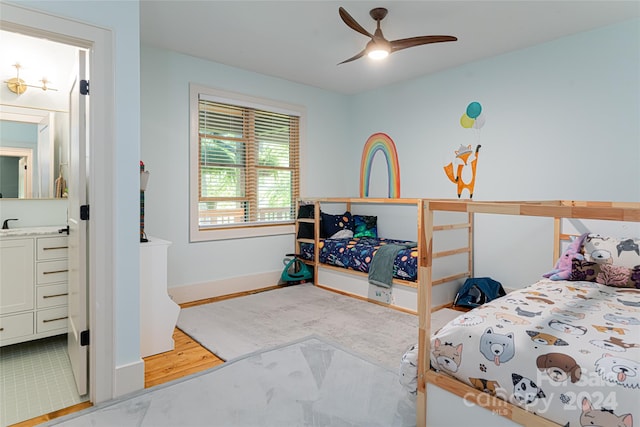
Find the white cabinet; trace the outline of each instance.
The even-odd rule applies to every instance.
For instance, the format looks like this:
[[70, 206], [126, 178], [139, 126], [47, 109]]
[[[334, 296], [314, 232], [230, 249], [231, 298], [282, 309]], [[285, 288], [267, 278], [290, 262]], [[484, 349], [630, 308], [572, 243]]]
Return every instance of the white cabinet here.
[[24, 239], [8, 240], [4, 240], [0, 241], [0, 313], [7, 314], [34, 309], [34, 238], [25, 238]]
[[0, 243], [0, 346], [66, 333], [67, 329], [67, 275], [68, 271], [67, 250], [67, 236], [44, 236], [1, 238]]
[[141, 357], [145, 357], [174, 349], [173, 333], [178, 319], [180, 308], [169, 296], [167, 290], [167, 251], [171, 242], [155, 238], [150, 236], [147, 242], [140, 243], [140, 347]]

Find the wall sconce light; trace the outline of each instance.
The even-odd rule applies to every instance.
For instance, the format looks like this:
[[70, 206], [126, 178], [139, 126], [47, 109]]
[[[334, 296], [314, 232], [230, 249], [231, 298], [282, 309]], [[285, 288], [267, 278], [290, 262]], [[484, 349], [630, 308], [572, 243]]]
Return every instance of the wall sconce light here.
[[35, 85], [27, 84], [24, 80], [20, 78], [20, 71], [21, 65], [17, 63], [13, 65], [16, 69], [16, 77], [5, 81], [9, 90], [14, 93], [21, 95], [26, 91], [28, 87], [40, 88], [44, 91], [50, 90], [57, 91], [57, 89], [47, 86], [50, 82], [44, 77], [39, 81], [43, 84], [39, 85]]

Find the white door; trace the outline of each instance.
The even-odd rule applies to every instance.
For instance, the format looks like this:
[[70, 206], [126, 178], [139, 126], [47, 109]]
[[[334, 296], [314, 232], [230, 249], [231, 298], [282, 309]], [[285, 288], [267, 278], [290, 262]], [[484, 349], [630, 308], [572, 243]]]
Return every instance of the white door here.
[[32, 198], [31, 181], [30, 177], [32, 173], [30, 165], [31, 162], [28, 157], [20, 157], [19, 162], [19, 189], [18, 198]]
[[69, 256], [68, 343], [68, 352], [79, 395], [87, 394], [88, 360], [87, 346], [81, 344], [81, 332], [88, 330], [87, 269], [87, 246], [86, 242], [88, 223], [80, 218], [80, 207], [87, 204], [87, 157], [86, 146], [87, 142], [88, 96], [79, 94], [81, 81], [87, 79], [87, 52], [78, 49], [78, 58], [76, 78], [70, 93], [70, 131], [68, 195]]

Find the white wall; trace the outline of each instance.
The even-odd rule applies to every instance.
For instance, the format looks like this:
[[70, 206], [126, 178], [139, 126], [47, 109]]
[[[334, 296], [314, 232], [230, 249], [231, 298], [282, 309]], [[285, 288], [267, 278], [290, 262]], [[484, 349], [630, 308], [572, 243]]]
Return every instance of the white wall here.
[[338, 94], [152, 47], [143, 45], [141, 59], [141, 116], [142, 130], [141, 155], [150, 177], [145, 197], [145, 232], [150, 236], [155, 236], [173, 242], [169, 249], [168, 281], [171, 288], [282, 270], [283, 255], [293, 251], [293, 235], [194, 243], [189, 241], [189, 82], [210, 87], [304, 106], [307, 112], [306, 130], [302, 143], [302, 176], [301, 195], [309, 196], [351, 195], [343, 190], [343, 174], [334, 172], [350, 168], [353, 160], [342, 150], [347, 140], [348, 121], [346, 115], [346, 97]]
[[[402, 197], [441, 197], [456, 198], [456, 187], [445, 177], [442, 167], [453, 159], [453, 152], [462, 144], [481, 145], [474, 200], [574, 199], [592, 200], [640, 201], [640, 24], [637, 20], [568, 37], [541, 45], [469, 64], [433, 75], [354, 96], [351, 109], [352, 137], [360, 143], [352, 145], [351, 157], [355, 163], [368, 136], [375, 132], [386, 132], [396, 143], [401, 171]], [[550, 247], [552, 236], [548, 221], [486, 216], [478, 218], [477, 229], [476, 274], [495, 277], [507, 286], [517, 287], [536, 279], [553, 265]], [[471, 101], [481, 102], [487, 122], [480, 131], [463, 128], [458, 121]], [[372, 173], [379, 182], [377, 186], [372, 184], [372, 195], [386, 196], [386, 173], [381, 162]], [[355, 167], [346, 179], [357, 192], [359, 170]], [[527, 263], [522, 266], [504, 256], [511, 253], [526, 257]], [[517, 240], [512, 239], [522, 228], [526, 232]]]

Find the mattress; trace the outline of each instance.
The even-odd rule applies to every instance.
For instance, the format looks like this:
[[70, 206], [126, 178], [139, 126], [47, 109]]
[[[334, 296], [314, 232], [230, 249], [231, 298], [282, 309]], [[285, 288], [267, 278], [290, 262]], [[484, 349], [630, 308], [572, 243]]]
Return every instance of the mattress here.
[[640, 289], [611, 287], [592, 282], [558, 281], [544, 279], [531, 286], [518, 290], [459, 316], [448, 323], [432, 336], [430, 358], [432, 367], [471, 386], [514, 404], [564, 426], [583, 427], [588, 425], [633, 427], [633, 419], [640, 423]]
[[[383, 238], [361, 237], [363, 238], [337, 239], [326, 239], [320, 243], [319, 261], [322, 263], [368, 273], [375, 252], [380, 246], [385, 244], [412, 245], [412, 247], [400, 250], [395, 258], [393, 265], [393, 276], [398, 279], [413, 281], [417, 280], [418, 265], [417, 260], [418, 254], [416, 242]], [[300, 243], [301, 258], [308, 260], [314, 260], [314, 243]]]

